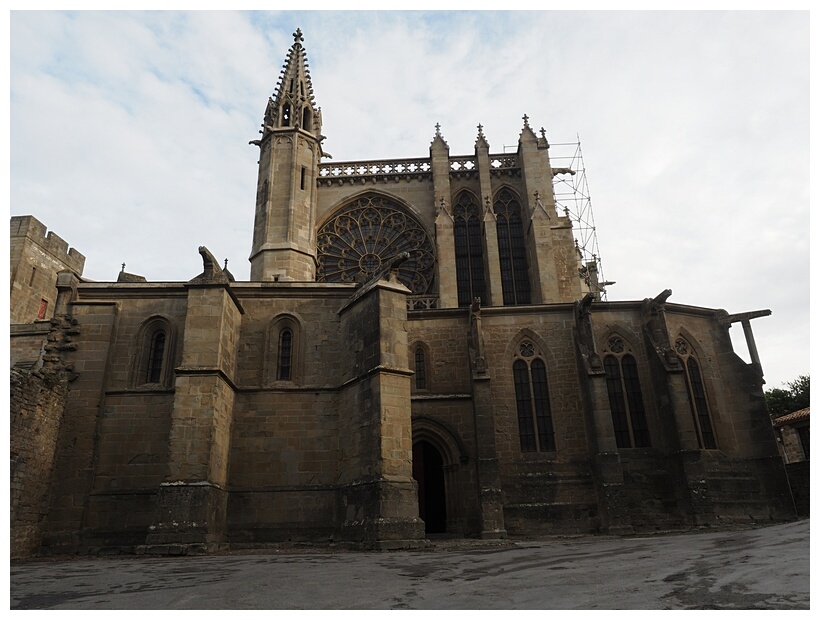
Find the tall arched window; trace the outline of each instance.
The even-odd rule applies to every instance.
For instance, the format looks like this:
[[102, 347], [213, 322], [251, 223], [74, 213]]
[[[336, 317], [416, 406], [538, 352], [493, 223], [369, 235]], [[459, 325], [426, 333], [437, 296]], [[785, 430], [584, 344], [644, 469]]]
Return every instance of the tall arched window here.
[[417, 390], [424, 390], [428, 389], [428, 382], [425, 349], [422, 345], [416, 345], [414, 353], [415, 386]]
[[277, 379], [283, 381], [290, 381], [292, 377], [293, 345], [293, 331], [288, 327], [281, 330], [279, 338], [277, 374]]
[[483, 249], [480, 210], [479, 206], [469, 193], [465, 191], [459, 195], [453, 208], [455, 249], [458, 301], [458, 305], [462, 307], [470, 305], [475, 298], [481, 299], [482, 303], [486, 302], [485, 283], [483, 260]]
[[703, 449], [717, 449], [715, 434], [712, 425], [709, 405], [699, 363], [690, 344], [683, 338], [679, 337], [675, 343], [675, 349], [684, 369], [689, 400], [699, 445]]
[[620, 336], [611, 336], [607, 343], [604, 362], [609, 400], [617, 448], [650, 447], [650, 439], [636, 361], [625, 341]]
[[160, 383], [162, 376], [162, 369], [165, 350], [166, 339], [167, 339], [165, 331], [160, 329], [155, 332], [151, 339], [145, 383]]
[[555, 451], [555, 436], [553, 428], [545, 361], [534, 343], [529, 340], [523, 340], [518, 347], [513, 367], [520, 444], [521, 452], [534, 452]]
[[520, 204], [512, 192], [503, 188], [497, 195], [494, 204], [494, 212], [496, 216], [496, 221], [503, 297], [504, 305], [530, 304], [530, 287], [522, 220]]

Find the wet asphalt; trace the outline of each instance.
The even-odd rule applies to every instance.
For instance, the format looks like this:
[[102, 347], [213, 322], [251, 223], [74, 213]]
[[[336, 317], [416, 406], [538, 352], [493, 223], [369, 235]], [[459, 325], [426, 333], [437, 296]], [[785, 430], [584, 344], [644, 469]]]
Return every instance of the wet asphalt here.
[[10, 609], [37, 609], [420, 609], [810, 609], [809, 519], [754, 529], [624, 537], [583, 537], [496, 541], [437, 540], [424, 550], [360, 553], [330, 546], [265, 548], [210, 556], [169, 557], [129, 556], [43, 559], [10, 563]]

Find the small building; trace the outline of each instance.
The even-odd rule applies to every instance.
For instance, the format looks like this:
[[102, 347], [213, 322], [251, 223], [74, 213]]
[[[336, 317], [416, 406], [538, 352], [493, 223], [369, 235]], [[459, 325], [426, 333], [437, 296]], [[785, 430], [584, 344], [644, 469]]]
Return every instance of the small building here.
[[810, 513], [810, 471], [809, 448], [809, 430], [810, 406], [776, 418], [773, 422], [781, 455], [785, 464], [790, 487], [798, 516], [808, 517]]

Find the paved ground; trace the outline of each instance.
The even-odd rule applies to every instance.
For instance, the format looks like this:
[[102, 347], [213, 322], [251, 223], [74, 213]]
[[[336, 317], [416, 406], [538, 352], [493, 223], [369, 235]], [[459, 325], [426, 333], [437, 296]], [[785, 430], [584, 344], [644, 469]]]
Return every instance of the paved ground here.
[[487, 544], [476, 541], [444, 541], [425, 551], [369, 553], [322, 549], [270, 549], [216, 556], [163, 558], [137, 556], [12, 563], [10, 573], [10, 609], [538, 609], [809, 609], [809, 520], [756, 529], [629, 538], [599, 537], [567, 538]]

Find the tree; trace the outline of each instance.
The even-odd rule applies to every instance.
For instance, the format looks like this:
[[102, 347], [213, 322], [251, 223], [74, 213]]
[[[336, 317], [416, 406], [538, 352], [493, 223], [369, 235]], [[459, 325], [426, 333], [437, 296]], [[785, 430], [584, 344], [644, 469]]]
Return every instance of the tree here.
[[810, 406], [810, 379], [809, 375], [800, 375], [796, 380], [786, 383], [787, 389], [775, 388], [765, 391], [765, 395], [766, 403], [772, 418], [776, 418], [781, 416]]

